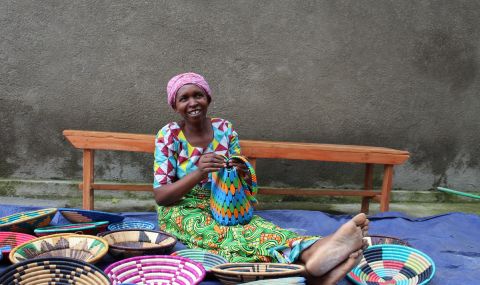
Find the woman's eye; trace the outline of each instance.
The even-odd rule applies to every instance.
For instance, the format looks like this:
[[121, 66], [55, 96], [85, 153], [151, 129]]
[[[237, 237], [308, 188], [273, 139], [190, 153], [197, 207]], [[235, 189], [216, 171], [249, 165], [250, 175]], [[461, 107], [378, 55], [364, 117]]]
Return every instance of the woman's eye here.
[[202, 93], [198, 93], [194, 95], [196, 96], [194, 97], [198, 98], [202, 98], [204, 95]]

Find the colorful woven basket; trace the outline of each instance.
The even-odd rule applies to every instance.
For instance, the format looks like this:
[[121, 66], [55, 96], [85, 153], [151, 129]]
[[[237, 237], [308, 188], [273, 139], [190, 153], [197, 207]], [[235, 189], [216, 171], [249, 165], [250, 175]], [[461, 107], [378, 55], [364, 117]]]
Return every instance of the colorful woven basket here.
[[[233, 226], [239, 224], [246, 224], [253, 218], [253, 208], [252, 203], [257, 203], [255, 196], [258, 190], [257, 185], [257, 180], [254, 168], [244, 156], [233, 156], [229, 158], [225, 157], [227, 168], [222, 168], [217, 172], [212, 172], [211, 196], [210, 201], [212, 217], [220, 224], [226, 226]], [[251, 179], [250, 183], [244, 180], [238, 173], [236, 168], [231, 166], [232, 161], [243, 163], [248, 169]]]
[[76, 224], [72, 224], [53, 226], [35, 229], [34, 232], [39, 237], [48, 235], [64, 233], [73, 233], [91, 235], [95, 235], [100, 232], [105, 231], [108, 225], [108, 221], [102, 221], [100, 222], [80, 223]]
[[32, 211], [22, 212], [14, 214], [4, 217], [0, 218], [0, 231], [20, 232], [22, 233], [33, 234], [35, 228], [48, 226], [56, 213], [58, 209], [54, 208], [47, 208], [49, 209], [44, 209]]
[[109, 285], [110, 281], [106, 275], [98, 268], [93, 265], [77, 260], [66, 258], [41, 258], [43, 259], [28, 260], [12, 265], [5, 270], [0, 277], [0, 284], [6, 285], [21, 284], [35, 285], [38, 284], [66, 284], [99, 285]]
[[214, 266], [211, 270], [215, 276], [224, 284], [231, 285], [259, 280], [292, 277], [297, 277], [305, 272], [304, 266], [296, 264], [265, 263], [228, 263], [222, 265]]
[[68, 234], [57, 234], [42, 237], [31, 240], [14, 248], [9, 254], [9, 258], [12, 263], [16, 263], [25, 260], [48, 257], [67, 257], [80, 260], [91, 263], [94, 263], [100, 260], [108, 251], [108, 242], [102, 238], [90, 235]]
[[203, 250], [195, 249], [185, 249], [174, 252], [170, 255], [175, 256], [179, 256], [188, 258], [200, 263], [201, 263], [207, 272], [210, 272], [211, 268], [217, 265], [228, 263], [228, 261], [223, 257]]
[[130, 229], [128, 230], [119, 230], [100, 233], [99, 236], [104, 238], [109, 243], [109, 254], [116, 258], [123, 258], [149, 254], [163, 254], [170, 253], [177, 242], [177, 239], [173, 236], [164, 232], [159, 231]]
[[149, 256], [139, 256], [121, 260], [112, 264], [105, 269], [105, 272], [110, 279], [113, 285], [129, 283], [134, 284], [175, 284], [192, 285], [200, 283], [206, 275], [205, 270], [201, 264], [184, 257], [160, 255], [153, 255]]
[[123, 221], [125, 222], [116, 223], [108, 225], [108, 230], [110, 231], [126, 229], [139, 229], [154, 230], [156, 226], [152, 223], [144, 221]]
[[432, 278], [435, 272], [435, 265], [431, 258], [424, 253], [420, 251], [410, 247], [400, 245], [384, 244], [379, 244], [367, 248], [360, 263], [347, 275], [355, 284], [374, 285], [392, 285], [396, 284], [401, 285], [412, 285], [416, 284], [423, 285], [428, 283]]
[[7, 259], [9, 254], [13, 248], [19, 245], [28, 241], [36, 238], [35, 236], [23, 233], [13, 232], [0, 232], [0, 250], [4, 258]]
[[66, 219], [72, 223], [83, 223], [87, 222], [106, 221], [110, 223], [115, 223], [123, 221], [124, 217], [120, 215], [107, 212], [98, 211], [90, 210], [75, 209], [65, 208], [59, 208], [58, 210]]
[[410, 246], [408, 242], [398, 238], [390, 236], [378, 235], [368, 235], [370, 236], [364, 238], [367, 242], [369, 246], [380, 244], [395, 244], [399, 245]]

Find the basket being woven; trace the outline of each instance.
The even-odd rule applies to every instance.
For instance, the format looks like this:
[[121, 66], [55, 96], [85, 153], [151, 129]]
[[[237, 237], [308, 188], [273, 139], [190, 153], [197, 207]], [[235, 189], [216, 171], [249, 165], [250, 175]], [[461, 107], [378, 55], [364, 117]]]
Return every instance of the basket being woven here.
[[129, 283], [136, 284], [175, 284], [192, 285], [200, 283], [205, 276], [205, 270], [201, 264], [184, 257], [160, 255], [152, 255], [148, 256], [139, 256], [121, 260], [112, 264], [105, 269], [105, 272], [110, 279], [113, 285]]
[[394, 285], [422, 285], [426, 284], [433, 278], [435, 271], [435, 265], [432, 259], [422, 252], [413, 248], [401, 245], [385, 244], [379, 244], [367, 248], [360, 263], [347, 275], [355, 284], [368, 285], [381, 285], [385, 284]]
[[48, 257], [67, 257], [93, 263], [98, 261], [108, 252], [108, 243], [102, 238], [90, 235], [68, 234], [57, 234], [42, 237], [31, 240], [16, 247], [9, 253], [9, 258], [12, 263], [16, 263], [24, 260]]
[[0, 231], [20, 232], [22, 233], [33, 234], [35, 228], [48, 226], [56, 213], [58, 209], [54, 208], [48, 208], [46, 209], [16, 213], [5, 217], [0, 218]]
[[110, 281], [106, 275], [99, 268], [85, 262], [68, 258], [40, 258], [42, 259], [29, 260], [23, 261], [10, 266], [4, 271], [0, 277], [0, 284], [4, 285], [23, 284], [34, 285], [39, 284], [70, 284], [93, 285], [109, 285]]

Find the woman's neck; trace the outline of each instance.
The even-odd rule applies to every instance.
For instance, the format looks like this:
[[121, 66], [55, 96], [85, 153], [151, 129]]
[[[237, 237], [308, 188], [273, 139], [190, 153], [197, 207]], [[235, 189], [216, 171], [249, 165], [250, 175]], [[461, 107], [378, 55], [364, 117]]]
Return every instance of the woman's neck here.
[[193, 123], [185, 121], [182, 121], [180, 124], [181, 127], [185, 132], [193, 134], [201, 134], [207, 132], [211, 129], [211, 119], [207, 117], [205, 117], [205, 118], [197, 123], [198, 122]]

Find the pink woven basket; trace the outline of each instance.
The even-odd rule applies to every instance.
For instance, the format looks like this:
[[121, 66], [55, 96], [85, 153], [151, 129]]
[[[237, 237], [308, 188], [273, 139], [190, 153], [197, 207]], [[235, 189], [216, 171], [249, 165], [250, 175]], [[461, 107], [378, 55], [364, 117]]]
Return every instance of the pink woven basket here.
[[132, 284], [171, 284], [194, 285], [200, 283], [205, 276], [206, 272], [201, 264], [190, 259], [178, 256], [158, 255], [151, 255], [147, 256], [137, 256], [121, 260], [110, 265], [104, 271], [110, 279], [113, 285], [125, 283]]

